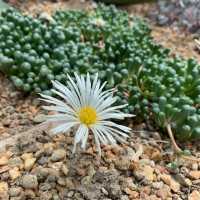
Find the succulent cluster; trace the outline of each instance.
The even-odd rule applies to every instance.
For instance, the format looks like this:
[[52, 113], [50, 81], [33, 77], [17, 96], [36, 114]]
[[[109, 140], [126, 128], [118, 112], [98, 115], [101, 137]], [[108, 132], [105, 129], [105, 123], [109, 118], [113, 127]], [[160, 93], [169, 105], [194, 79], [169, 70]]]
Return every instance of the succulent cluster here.
[[92, 75], [98, 72], [102, 81], [108, 81], [107, 88], [115, 87], [117, 91], [118, 101], [119, 104], [128, 103], [127, 112], [133, 112], [143, 119], [153, 120], [158, 127], [165, 128], [167, 124], [170, 124], [178, 137], [182, 139], [193, 138], [200, 138], [200, 65], [192, 59], [186, 60], [178, 57], [174, 58], [169, 56], [169, 50], [162, 47], [154, 42], [150, 35], [150, 29], [143, 20], [133, 18], [123, 11], [121, 11], [112, 6], [107, 7], [103, 5], [99, 5], [95, 10], [87, 11], [57, 11], [49, 21], [42, 18], [34, 18], [23, 15], [12, 9], [7, 10], [1, 14], [0, 21], [0, 70], [9, 75], [17, 88], [19, 88], [27, 92], [43, 92], [47, 94], [51, 94], [51, 80], [57, 80], [64, 83], [68, 80], [66, 74], [72, 74], [75, 72], [82, 74], [88, 72]]

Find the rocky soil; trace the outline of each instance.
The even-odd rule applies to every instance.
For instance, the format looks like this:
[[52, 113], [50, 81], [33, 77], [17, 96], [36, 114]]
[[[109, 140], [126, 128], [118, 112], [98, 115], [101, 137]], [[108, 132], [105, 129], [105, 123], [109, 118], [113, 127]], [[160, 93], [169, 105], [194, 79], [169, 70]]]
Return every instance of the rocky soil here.
[[[6, 149], [0, 152], [0, 200], [99, 200], [200, 200], [200, 163], [193, 161], [188, 161], [174, 155], [171, 148], [169, 140], [159, 133], [154, 131], [149, 131], [145, 124], [134, 125], [130, 124], [133, 129], [133, 132], [127, 144], [113, 147], [109, 146], [102, 146], [102, 159], [98, 158], [96, 150], [93, 144], [92, 136], [90, 137], [87, 150], [83, 152], [79, 148], [75, 155], [72, 155], [73, 133], [62, 135], [52, 137], [48, 129], [37, 129], [37, 125], [42, 119], [43, 114], [36, 96], [26, 96], [15, 89], [6, 77], [0, 74], [0, 144], [7, 138], [15, 138], [8, 143]], [[194, 51], [195, 46], [192, 37], [168, 28], [162, 28], [154, 26], [152, 34], [157, 41], [166, 46], [172, 48], [173, 53], [177, 52], [186, 57], [194, 56], [200, 60], [199, 54]], [[50, 13], [55, 9], [59, 7], [76, 8], [89, 8], [95, 5], [88, 2], [81, 2], [78, 0], [68, 0], [70, 1], [54, 3], [28, 1], [22, 5], [22, 9], [35, 14], [39, 12], [45, 12]], [[133, 14], [144, 15], [148, 11], [149, 6], [137, 5], [138, 6], [123, 7]], [[182, 148], [189, 149], [193, 155], [200, 159], [200, 144], [195, 143], [182, 144]], [[19, 135], [18, 139], [13, 137]]]
[[[122, 145], [113, 147], [109, 146], [102, 146], [103, 153], [101, 160], [98, 156], [91, 137], [90, 138], [87, 150], [83, 152], [78, 150], [77, 154], [72, 156], [73, 133], [65, 135], [60, 135], [55, 137], [51, 137], [48, 131], [37, 131], [32, 135], [25, 135], [19, 138], [17, 142], [13, 145], [9, 145], [6, 151], [1, 153], [0, 158], [0, 199], [5, 200], [41, 199], [42, 200], [104, 200], [167, 200], [199, 200], [200, 196], [200, 164], [193, 162], [186, 162], [186, 160], [173, 156], [169, 142], [161, 140], [160, 135], [155, 132], [151, 132], [141, 131], [146, 129], [145, 125], [141, 125], [133, 128], [140, 131], [133, 131], [131, 136], [127, 145]], [[200, 157], [200, 153], [198, 154], [200, 146], [197, 145], [190, 150]]]
[[39, 108], [38, 103], [39, 103], [34, 97], [26, 96], [19, 91], [16, 91], [16, 90], [9, 80], [2, 74], [0, 74], [0, 128], [0, 140], [9, 136], [14, 135], [28, 129], [29, 128], [34, 124], [34, 118], [37, 113]]

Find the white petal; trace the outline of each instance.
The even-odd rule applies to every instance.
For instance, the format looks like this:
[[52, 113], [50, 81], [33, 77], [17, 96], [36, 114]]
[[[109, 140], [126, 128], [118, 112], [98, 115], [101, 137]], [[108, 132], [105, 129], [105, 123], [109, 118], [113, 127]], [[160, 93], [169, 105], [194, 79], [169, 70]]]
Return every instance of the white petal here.
[[77, 118], [71, 115], [65, 114], [56, 114], [52, 115], [47, 115], [46, 117], [48, 121], [64, 121], [68, 123], [70, 120], [70, 122], [74, 121], [75, 122], [79, 122]]
[[86, 130], [86, 127], [82, 125], [80, 125], [75, 135], [75, 142], [76, 144], [80, 142], [83, 138], [84, 134]]
[[118, 112], [120, 113], [108, 113], [103, 115], [99, 115], [100, 120], [113, 119], [119, 119], [123, 120], [124, 118], [132, 116], [132, 115], [122, 113]]
[[88, 106], [91, 98], [91, 91], [92, 93], [91, 88], [91, 83], [89, 74], [87, 72], [86, 83], [86, 95], [85, 93], [86, 97], [86, 103]]
[[88, 139], [89, 131], [87, 127], [86, 128], [85, 133], [82, 140], [82, 145], [81, 146], [84, 150], [86, 147], [86, 143]]
[[107, 138], [106, 138], [104, 134], [102, 134], [102, 130], [101, 132], [96, 126], [92, 128], [93, 133], [97, 135], [99, 138], [102, 144], [107, 145], [109, 143]]
[[121, 137], [121, 133], [120, 133], [115, 130], [114, 130], [107, 128], [106, 130], [108, 134], [113, 135], [114, 138], [120, 142], [126, 143], [126, 139], [128, 136], [126, 134], [127, 137], [126, 136], [124, 140], [124, 137], [123, 139], [124, 135], [122, 136]]
[[56, 127], [52, 129], [51, 130], [53, 134], [63, 133], [67, 131], [72, 127], [78, 124], [78, 122], [68, 122], [70, 123], [66, 123], [59, 125]]
[[75, 153], [76, 149], [76, 146], [80, 141], [83, 136], [84, 132], [84, 128], [81, 124], [76, 132], [75, 136], [74, 141], [73, 153]]
[[94, 108], [98, 109], [101, 104], [106, 100], [104, 99], [111, 98], [112, 98], [112, 96], [111, 92], [107, 91], [104, 91], [104, 92], [97, 94], [93, 94], [91, 98], [91, 104]]
[[44, 98], [39, 100], [45, 101], [49, 103], [50, 103], [61, 106], [66, 107], [66, 104], [63, 102], [62, 101], [50, 96], [42, 94], [39, 95], [43, 97]]
[[120, 109], [126, 107], [127, 107], [128, 104], [123, 104], [125, 105], [113, 106], [103, 110], [103, 111], [99, 113], [101, 114], [108, 113], [114, 111], [116, 111], [116, 109], [119, 113], [118, 109]]
[[98, 133], [94, 132], [96, 131], [92, 129], [94, 128], [91, 128], [94, 134], [95, 143], [96, 143], [97, 150], [99, 154], [100, 157], [101, 155], [101, 149], [99, 140], [98, 136], [99, 138]]
[[[106, 135], [109, 136], [107, 135], [112, 135], [113, 137], [114, 138], [118, 140], [120, 142], [126, 142], [126, 138], [130, 137], [125, 133], [122, 131], [115, 128], [110, 127], [105, 125], [95, 125], [95, 127], [97, 127], [102, 130], [103, 130]], [[113, 144], [112, 142], [111, 144]]]
[[54, 87], [64, 94], [67, 97], [64, 97], [56, 91], [54, 89], [53, 92], [57, 94], [66, 100], [66, 102], [70, 104], [73, 108], [77, 110], [78, 109], [80, 108], [80, 101], [78, 97], [74, 91], [73, 90], [72, 88], [71, 91], [65, 86], [59, 82], [57, 81], [52, 81]]
[[77, 97], [79, 100], [81, 106], [83, 106], [83, 105], [82, 102], [83, 104], [83, 99], [82, 95], [80, 91], [81, 91], [81, 88], [79, 88], [78, 84], [75, 83], [70, 76], [68, 76], [69, 82], [68, 80], [68, 85], [70, 89], [73, 93], [74, 96], [78, 96]]
[[99, 125], [95, 125], [93, 129], [97, 131], [104, 141], [104, 142], [101, 143], [105, 144], [109, 144], [108, 143], [112, 144], [116, 144], [116, 142], [114, 138], [112, 136], [104, 127]]
[[[79, 94], [80, 92], [81, 104], [82, 106], [86, 106], [86, 101], [85, 94], [86, 90], [85, 87], [86, 89], [85, 85], [85, 81], [83, 77], [82, 76], [80, 77], [76, 74], [75, 73], [76, 81], [78, 86]], [[74, 84], [76, 85], [75, 82]]]
[[101, 104], [97, 106], [97, 111], [100, 112], [107, 108], [116, 102], [117, 98], [109, 97], [107, 99], [103, 100]]
[[61, 106], [42, 106], [43, 109], [50, 111], [55, 111], [60, 112], [67, 113], [75, 115], [75, 113], [70, 107], [66, 106], [65, 107]]
[[99, 121], [100, 126], [101, 125], [104, 125], [109, 127], [113, 127], [119, 129], [124, 132], [130, 133], [132, 129], [128, 127], [121, 125], [115, 123], [110, 121]]

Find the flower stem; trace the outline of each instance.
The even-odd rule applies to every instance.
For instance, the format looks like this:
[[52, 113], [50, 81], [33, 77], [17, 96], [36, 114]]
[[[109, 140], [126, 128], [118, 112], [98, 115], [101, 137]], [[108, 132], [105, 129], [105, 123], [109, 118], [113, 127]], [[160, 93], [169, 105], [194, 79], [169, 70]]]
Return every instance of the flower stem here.
[[186, 160], [188, 160], [194, 162], [200, 162], [200, 159], [192, 156], [187, 156], [183, 155], [183, 151], [182, 150], [177, 144], [174, 137], [171, 127], [172, 126], [168, 123], [166, 127], [168, 132], [168, 134], [172, 143], [172, 145], [175, 151], [175, 153], [181, 155], [182, 158]]
[[181, 149], [177, 144], [175, 140], [174, 135], [171, 128], [171, 126], [168, 122], [167, 127], [167, 131], [169, 136], [172, 143], [173, 148], [175, 151], [175, 153], [182, 153], [182, 150]]

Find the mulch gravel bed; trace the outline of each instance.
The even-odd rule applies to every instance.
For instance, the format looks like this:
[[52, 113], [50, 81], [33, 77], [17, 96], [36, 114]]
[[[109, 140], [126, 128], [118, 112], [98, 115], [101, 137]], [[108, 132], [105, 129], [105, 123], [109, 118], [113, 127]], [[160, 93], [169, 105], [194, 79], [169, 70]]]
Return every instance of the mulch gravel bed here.
[[21, 92], [16, 90], [16, 89], [12, 84], [10, 80], [6, 78], [3, 74], [0, 73], [0, 140], [4, 138], [11, 136], [9, 135], [14, 135], [21, 132], [26, 129], [31, 127], [34, 123], [35, 117], [39, 110], [39, 101], [35, 98], [30, 96], [26, 96]]
[[[33, 135], [29, 135], [19, 138], [16, 144], [11, 145], [6, 151], [1, 153], [0, 158], [0, 199], [5, 200], [21, 200], [25, 199], [44, 200], [130, 200], [136, 199], [147, 200], [198, 200], [200, 195], [200, 164], [193, 162], [188, 162], [174, 156], [170, 149], [170, 142], [161, 140], [159, 133], [137, 131], [131, 135], [128, 144], [113, 147], [109, 146], [102, 146], [102, 155], [101, 159], [97, 156], [97, 152], [93, 144], [92, 137], [90, 137], [88, 147], [85, 152], [78, 149], [76, 154], [72, 156], [73, 140], [73, 134], [60, 135], [51, 137], [48, 130], [44, 131], [35, 131]], [[195, 152], [200, 149], [197, 145], [190, 149]], [[140, 125], [138, 129], [145, 129], [145, 125]]]

